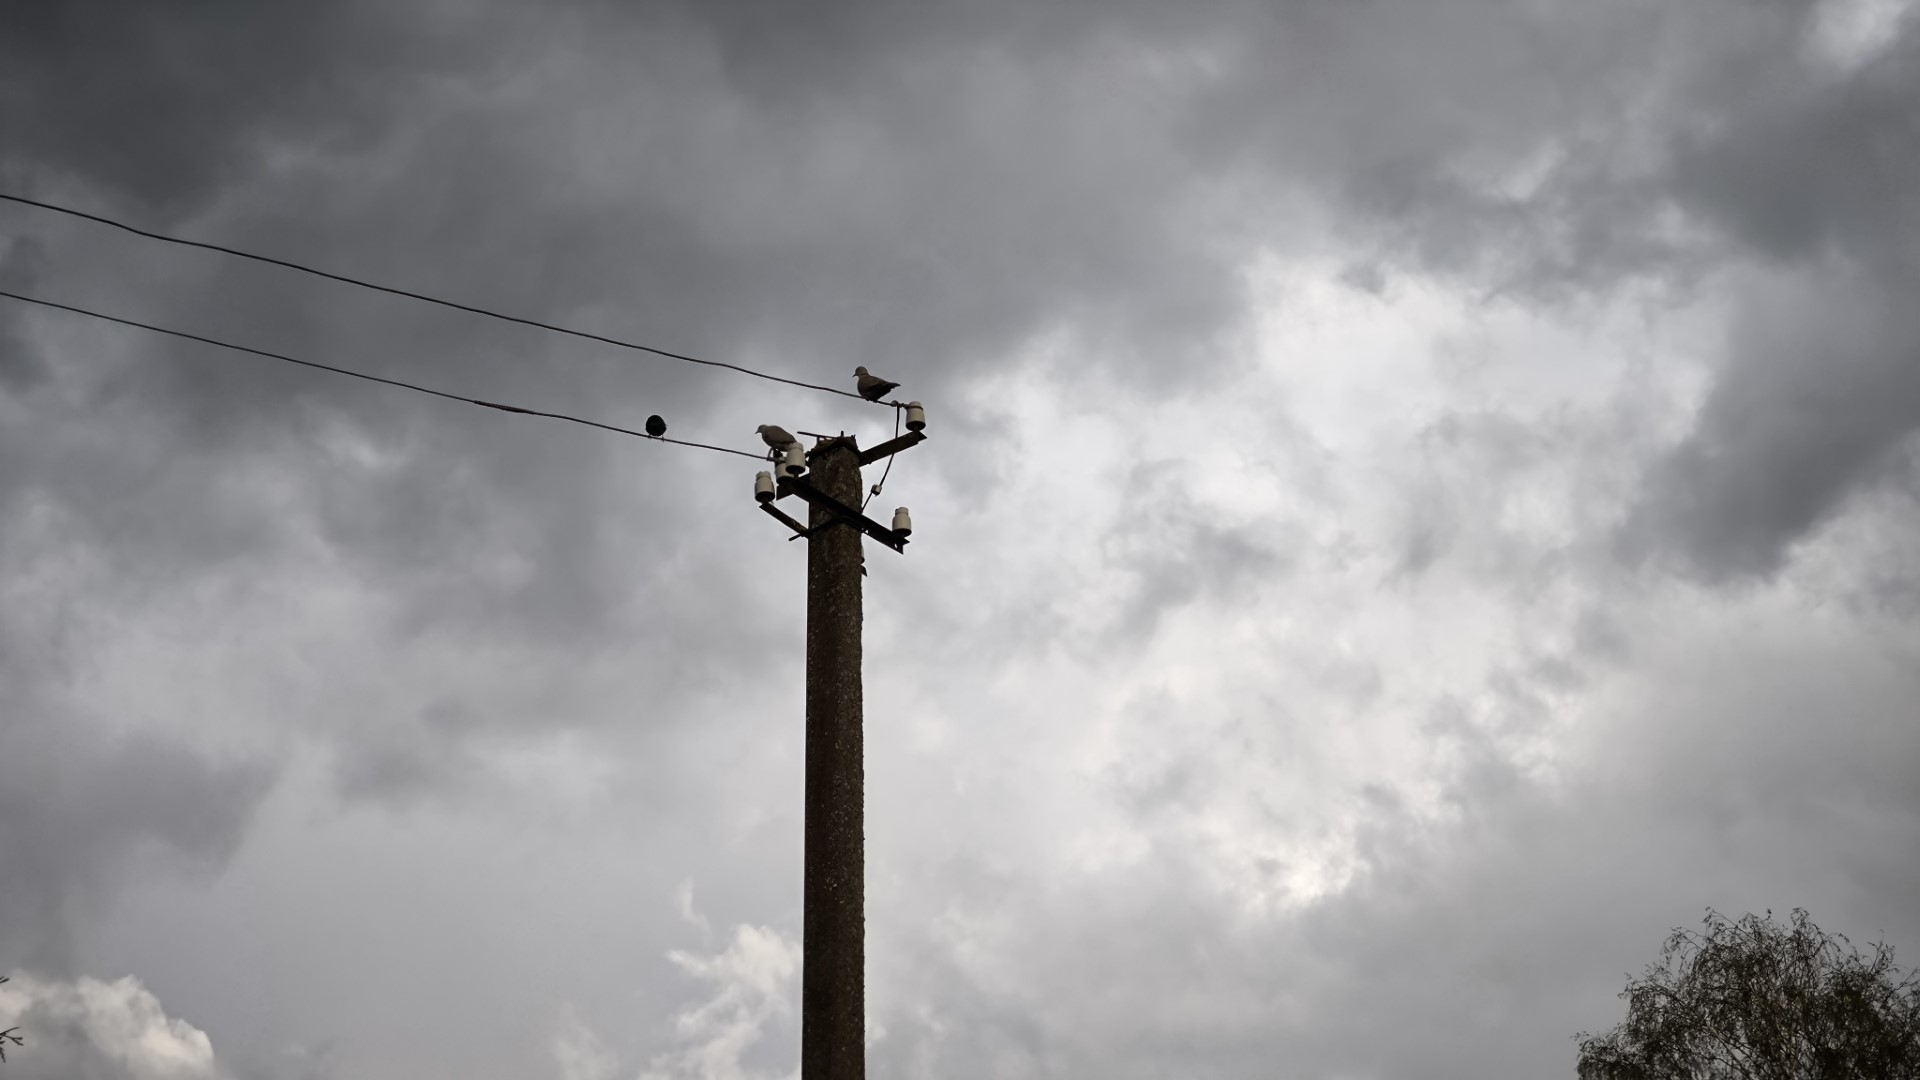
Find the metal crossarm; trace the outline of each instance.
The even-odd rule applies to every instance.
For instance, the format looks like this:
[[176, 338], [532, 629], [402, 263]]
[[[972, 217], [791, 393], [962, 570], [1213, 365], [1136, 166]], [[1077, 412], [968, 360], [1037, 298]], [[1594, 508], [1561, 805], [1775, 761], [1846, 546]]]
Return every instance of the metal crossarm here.
[[[862, 532], [897, 552], [903, 553], [909, 538], [880, 525], [857, 510], [834, 499], [803, 479], [787, 477], [779, 480], [779, 497], [796, 495], [816, 507], [826, 511], [843, 523]], [[794, 528], [799, 524], [786, 515], [774, 510], [770, 504], [762, 504], [764, 508], [784, 519]], [[808, 531], [800, 527], [802, 533]]]
[[867, 465], [885, 458], [917, 444], [926, 438], [924, 431], [911, 431], [906, 434], [862, 452], [859, 459], [862, 466]]

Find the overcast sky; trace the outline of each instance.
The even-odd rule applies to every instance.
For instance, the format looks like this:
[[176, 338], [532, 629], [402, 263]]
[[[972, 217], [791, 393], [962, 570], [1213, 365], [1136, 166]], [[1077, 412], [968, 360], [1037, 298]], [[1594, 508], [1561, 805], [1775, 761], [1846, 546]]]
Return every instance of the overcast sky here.
[[[879, 506], [911, 506], [917, 531], [905, 557], [869, 544], [866, 592], [868, 1060], [874, 1077], [1474, 1079], [1571, 1076], [1576, 1033], [1618, 1023], [1625, 980], [1704, 914], [1807, 908], [1820, 925], [1920, 962], [1920, 60], [1920, 6], [1894, 0], [1120, 0], [395, 2], [154, 4], [19, 0], [0, 7], [0, 190], [812, 382], [846, 386], [863, 363], [927, 404], [930, 440], [899, 459]], [[749, 501], [754, 462], [451, 403], [0, 300], [0, 972], [0, 1023], [25, 1027], [3, 1070], [22, 1080], [776, 1080], [798, 1063], [804, 551]], [[657, 411], [677, 437], [754, 450], [759, 423], [885, 439], [892, 416], [856, 401], [522, 329], [3, 204], [0, 287], [490, 399], [633, 426]]]

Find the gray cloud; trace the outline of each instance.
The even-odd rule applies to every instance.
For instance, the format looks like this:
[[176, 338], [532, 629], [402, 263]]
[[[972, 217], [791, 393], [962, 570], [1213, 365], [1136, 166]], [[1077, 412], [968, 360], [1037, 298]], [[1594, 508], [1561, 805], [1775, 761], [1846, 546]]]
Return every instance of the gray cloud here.
[[[1695, 300], [1707, 276], [1758, 262], [1779, 276], [1771, 283], [1736, 284], [1725, 360], [1695, 432], [1649, 475], [1644, 503], [1626, 529], [1630, 548], [1670, 550], [1708, 578], [1771, 573], [1794, 541], [1825, 520], [1915, 426], [1916, 331], [1904, 300], [1920, 286], [1920, 129], [1920, 20], [1905, 17], [1882, 48], [1856, 67], [1838, 68], [1810, 45], [1822, 8], [1795, 3], [1636, 10], [1624, 5], [1574, 16], [1559, 8], [1521, 15], [1474, 4], [1434, 5], [1417, 16], [1395, 7], [1338, 19], [1305, 7], [1276, 19], [1288, 32], [1262, 41], [1288, 57], [1316, 42], [1338, 57], [1350, 36], [1390, 24], [1423, 44], [1399, 73], [1371, 63], [1398, 46], [1381, 40], [1343, 71], [1281, 62], [1220, 86], [1223, 103], [1208, 119], [1244, 140], [1243, 157], [1288, 150], [1294, 174], [1322, 172], [1333, 195], [1360, 213], [1353, 233], [1389, 257], [1531, 303], [1555, 305], [1650, 282], [1675, 303]], [[1308, 76], [1339, 103], [1301, 119], [1282, 106], [1251, 115]], [[1348, 119], [1335, 137], [1303, 123]]]
[[[435, 44], [390, 5], [351, 3], [298, 12], [269, 12], [247, 4], [207, 4], [166, 11], [95, 0], [79, 3], [29, 0], [9, 6], [0, 20], [0, 123], [11, 135], [0, 173], [12, 185], [24, 179], [77, 180], [174, 212], [187, 210], [258, 169], [278, 138], [322, 139], [343, 150], [364, 146], [380, 126], [405, 78], [431, 62]], [[453, 27], [439, 27], [439, 39], [458, 36]]]
[[[1551, 312], [1649, 282], [1687, 300], [1731, 266], [1767, 265], [1736, 291], [1728, 356], [1693, 434], [1652, 469], [1624, 537], [1715, 575], [1765, 573], [1899, 455], [1912, 424], [1912, 131], [1915, 34], [1858, 72], [1820, 73], [1797, 58], [1808, 4], [1536, 5], [1450, 0], [1434, 4], [970, 5], [565, 4], [538, 13], [375, 3], [291, 13], [208, 5], [164, 16], [119, 5], [13, 4], [0, 19], [0, 180], [199, 236], [674, 348], [841, 384], [864, 362], [934, 404], [947, 452], [912, 459], [955, 518], [995, 504], [1008, 419], [967, 394], [1052, 334], [1073, 340], [1065, 368], [1115, 381], [1116, 424], [1149, 431], [1155, 403], [1183, 386], [1234, 393], [1249, 260], [1331, 232], [1358, 288], [1432, 275]], [[0, 771], [32, 815], [0, 815], [0, 853], [34, 873], [9, 885], [0, 948], [56, 969], [146, 849], [202, 871], [232, 853], [280, 771], [322, 760], [328, 797], [394, 826], [574, 796], [642, 823], [593, 857], [637, 859], [632, 895], [698, 867], [716, 925], [763, 921], [797, 881], [788, 783], [795, 733], [750, 705], [797, 678], [797, 581], [796, 546], [768, 540], [743, 496], [750, 467], [17, 311], [0, 328], [0, 625], [10, 682]], [[890, 1018], [873, 1060], [902, 1074], [1161, 1075], [1208, 1060], [1220, 1075], [1266, 1075], [1283, 1057], [1309, 1074], [1478, 1075], [1563, 1066], [1572, 1029], [1604, 1021], [1617, 979], [1694, 907], [1844, 871], [1824, 898], [1859, 920], [1909, 884], [1882, 856], [1908, 839], [1892, 764], [1858, 798], [1876, 842], [1817, 859], [1818, 790], [1844, 787], [1855, 758], [1800, 741], [1770, 712], [1756, 773], [1797, 790], [1797, 810], [1774, 808], [1708, 748], [1748, 714], [1703, 702], [1697, 745], [1633, 730], [1645, 753], [1602, 762], [1628, 777], [1559, 802], [1505, 757], [1575, 690], [1595, 693], [1673, 647], [1656, 626], [1632, 625], [1584, 546], [1565, 551], [1497, 520], [1528, 466], [1638, 454], [1644, 434], [1517, 419], [1465, 410], [1404, 447], [1405, 536], [1346, 538], [1405, 572], [1339, 603], [1390, 605], [1451, 566], [1525, 611], [1545, 586], [1592, 591], [1571, 659], [1546, 646], [1451, 698], [1452, 719], [1425, 734], [1461, 759], [1452, 831], [1416, 821], [1389, 784], [1375, 791], [1359, 883], [1294, 921], [1255, 919], [1207, 885], [1208, 848], [1184, 829], [1233, 790], [1260, 745], [1319, 760], [1292, 725], [1339, 726], [1285, 686], [1264, 687], [1247, 717], [1141, 747], [1101, 793], [1152, 844], [1142, 865], [1093, 874], [931, 857], [892, 933]], [[755, 422], [879, 431], [884, 413], [413, 306], [0, 207], [0, 274], [50, 296], [473, 394], [629, 423], [658, 410], [680, 435], [750, 447]], [[369, 976], [319, 934], [280, 928], [319, 988], [280, 986], [270, 1023], [180, 954], [120, 952], [169, 969], [249, 1062], [331, 1003], [374, 1025], [396, 976], [432, 1003], [415, 1031], [366, 1034], [326, 1070], [409, 1076], [438, 1039], [461, 1067], [525, 1074], [526, 1055], [468, 1046], [474, 1014], [591, 978], [601, 1015], [672, 995], [629, 983], [662, 932], [629, 926], [636, 899], [559, 917], [546, 893], [599, 894], [609, 870], [524, 853], [578, 830], [528, 815], [462, 863], [423, 825], [405, 896], [342, 881], [327, 932], [393, 934]], [[1227, 522], [1180, 494], [1186, 461], [1139, 474], [1146, 506], [1108, 537], [1125, 657], [1060, 647], [1059, 662], [1121, 676], [1177, 611], [1227, 615], [1246, 594], [1341, 562], [1294, 533]], [[293, 687], [258, 717], [260, 757], [214, 754], [235, 719], [217, 710], [126, 741], [74, 691], [127, 624], [195, 640], [173, 600], [232, 589], [237, 683], [251, 664], [282, 664]], [[1003, 709], [978, 689], [1065, 626], [1044, 572], [1029, 595], [988, 595], [1002, 568], [1098, 561], [1005, 541], [940, 556], [980, 566], [981, 596], [900, 631], [929, 662], [900, 693], [927, 707]], [[913, 808], [928, 836], [977, 843], [981, 804], [943, 795], [961, 761], [1011, 799], [999, 747], [936, 756]], [[1323, 675], [1345, 708], [1397, 700], [1405, 673], [1363, 656]], [[618, 773], [607, 802], [513, 770], [567, 751]], [[471, 942], [513, 955], [525, 987], [484, 982]], [[294, 874], [305, 848], [255, 857], [246, 882]], [[928, 932], [945, 904], [988, 929]], [[208, 901], [238, 924], [262, 891]], [[978, 966], [997, 932], [1015, 974]], [[1752, 841], [1767, 826], [1793, 832], [1777, 855]], [[1407, 1025], [1389, 1040], [1360, 1025], [1386, 1014]], [[1699, 784], [1669, 762], [1719, 762]], [[1033, 433], [1029, 453], [1082, 453]], [[1179, 703], [1136, 709], [1171, 728]], [[447, 931], [419, 946], [395, 925]]]
[[272, 778], [270, 770], [255, 762], [223, 763], [192, 752], [157, 734], [142, 731], [119, 736], [97, 734], [84, 720], [13, 697], [5, 703], [5, 726], [0, 731], [0, 800], [8, 825], [0, 834], [0, 861], [8, 870], [0, 880], [0, 937], [10, 957], [39, 971], [69, 975], [74, 962], [71, 918], [96, 915], [126, 878], [144, 873], [157, 855], [166, 864], [200, 874], [218, 868], [239, 842], [241, 829]]
[[[1912, 679], [1895, 658], [1795, 643], [1766, 651], [1772, 667], [1742, 686], [1715, 662], [1662, 664], [1671, 678], [1590, 730], [1602, 744], [1579, 781], [1565, 785], [1528, 778], [1511, 757], [1502, 731], [1534, 710], [1495, 679], [1493, 706], [1453, 711], [1432, 737], [1459, 745], [1439, 819], [1416, 811], [1391, 793], [1352, 792], [1364, 812], [1361, 874], [1345, 889], [1285, 918], [1264, 918], [1212, 883], [1206, 858], [1154, 805], [1130, 806], [1152, 846], [1139, 861], [1104, 871], [1053, 869], [1043, 889], [1017, 871], [994, 877], [951, 866], [937, 878], [949, 925], [977, 928], [948, 947], [925, 940], [903, 954], [877, 948], [900, 1022], [876, 1048], [874, 1060], [905, 1077], [958, 1075], [960, 1046], [944, 1030], [967, 1032], [964, 1053], [999, 1062], [1002, 1075], [1157, 1076], [1180, 1070], [1230, 1077], [1271, 1075], [1279, 1063], [1303, 1076], [1548, 1076], [1571, 1068], [1574, 1031], [1607, 1027], [1623, 1014], [1615, 995], [1673, 925], [1690, 924], [1707, 905], [1757, 910], [1801, 895], [1857, 940], [1884, 938], [1904, 950], [1919, 929], [1899, 890], [1911, 887], [1911, 861], [1879, 858], [1881, 839], [1913, 836], [1915, 737], [1900, 720]], [[1222, 741], [1205, 756], [1208, 766], [1229, 771], [1245, 751]], [[980, 1015], [986, 1004], [1018, 1017], [1017, 1025]], [[1826, 720], [1816, 730], [1802, 721], [1816, 700]], [[1239, 797], [1213, 787], [1203, 802]]]
[[[13, 327], [11, 318], [0, 318], [0, 385], [13, 392], [22, 392], [30, 389], [46, 378], [45, 363]], [[0, 253], [0, 285], [14, 291], [29, 291], [46, 257], [45, 249], [30, 238], [10, 239]]]
[[1184, 465], [1165, 460], [1133, 466], [1123, 486], [1132, 509], [1123, 514], [1101, 542], [1101, 551], [1109, 567], [1130, 574], [1135, 584], [1108, 627], [1108, 644], [1139, 643], [1152, 637], [1168, 613], [1198, 602], [1229, 608], [1243, 602], [1259, 586], [1286, 574], [1288, 538], [1278, 528], [1222, 523], [1217, 512], [1200, 505], [1187, 489]]
[[1793, 544], [1832, 516], [1850, 493], [1874, 478], [1893, 450], [1920, 422], [1920, 325], [1895, 283], [1873, 280], [1854, 268], [1832, 267], [1824, 279], [1758, 288], [1738, 306], [1727, 369], [1710, 394], [1693, 434], [1656, 465], [1646, 497], [1624, 536], [1633, 549], [1648, 541], [1670, 543], [1698, 569], [1711, 576], [1768, 574], [1778, 569]]
[[1837, 78], [1784, 54], [1754, 58], [1714, 83], [1713, 124], [1684, 133], [1674, 159], [1675, 187], [1684, 204], [1779, 270], [1775, 278], [1752, 287], [1732, 311], [1726, 368], [1704, 405], [1696, 432], [1656, 470], [1637, 525], [1672, 546], [1706, 574], [1762, 575], [1778, 568], [1793, 543], [1830, 518], [1848, 495], [1873, 478], [1891, 450], [1920, 424], [1920, 330], [1909, 299], [1920, 286], [1920, 194], [1920, 24], [1909, 18], [1896, 42], [1857, 71]]

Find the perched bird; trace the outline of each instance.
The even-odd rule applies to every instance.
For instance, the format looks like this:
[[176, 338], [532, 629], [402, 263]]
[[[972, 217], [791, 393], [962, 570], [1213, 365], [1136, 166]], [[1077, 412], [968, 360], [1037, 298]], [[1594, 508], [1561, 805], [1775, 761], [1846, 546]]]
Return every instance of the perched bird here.
[[855, 369], [858, 392], [864, 398], [871, 401], [879, 401], [887, 394], [898, 388], [900, 384], [882, 379], [869, 373], [863, 365]]
[[773, 425], [762, 424], [757, 427], [756, 431], [768, 446], [777, 451], [782, 451], [799, 442], [794, 436], [783, 428]]
[[662, 417], [656, 414], [647, 418], [644, 429], [647, 435], [657, 438], [663, 436], [667, 429], [666, 423]]

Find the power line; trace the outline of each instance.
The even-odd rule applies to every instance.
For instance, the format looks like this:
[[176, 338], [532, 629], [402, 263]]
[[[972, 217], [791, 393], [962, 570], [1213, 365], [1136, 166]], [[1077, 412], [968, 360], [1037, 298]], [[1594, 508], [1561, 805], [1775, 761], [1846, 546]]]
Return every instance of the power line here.
[[[879, 482], [872, 486], [869, 493], [861, 504], [862, 511], [881, 493], [890, 474], [891, 467], [898, 454], [888, 454], [888, 459], [881, 478]], [[896, 425], [893, 438], [898, 439], [900, 433], [901, 409], [896, 407]]]
[[0, 290], [0, 297], [60, 310], [253, 355], [322, 370], [505, 412], [557, 419], [649, 440], [733, 454], [764, 461], [764, 455], [729, 448], [659, 436], [569, 415], [497, 403], [463, 396], [410, 383], [231, 343], [200, 335], [110, 315], [71, 305]]
[[142, 237], [211, 251], [297, 271], [330, 280], [495, 319], [699, 365], [723, 368], [759, 378], [862, 400], [868, 400], [853, 392], [765, 373], [734, 364], [698, 358], [645, 345], [482, 308], [326, 271], [290, 261], [224, 246], [145, 230], [124, 222], [65, 206], [1, 192], [0, 199], [71, 216], [116, 228]]

